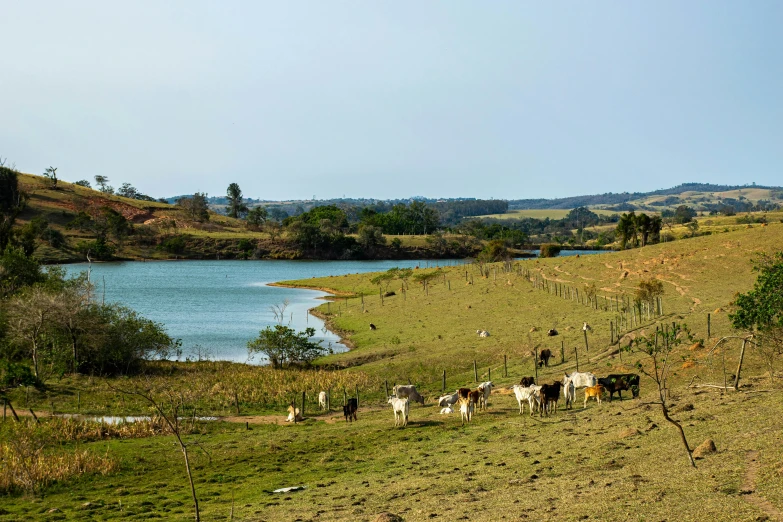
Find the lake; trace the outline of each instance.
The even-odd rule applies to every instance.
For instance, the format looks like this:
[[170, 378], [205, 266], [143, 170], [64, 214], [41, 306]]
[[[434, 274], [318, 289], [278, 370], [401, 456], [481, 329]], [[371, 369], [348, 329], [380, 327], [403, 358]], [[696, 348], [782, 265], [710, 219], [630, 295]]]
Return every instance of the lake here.
[[[309, 326], [316, 328], [316, 338], [337, 351], [345, 350], [338, 337], [325, 329], [322, 321], [308, 314], [307, 310], [320, 304], [315, 299], [328, 294], [318, 291], [267, 286], [270, 282], [354, 273], [384, 271], [392, 267], [441, 266], [462, 262], [458, 261], [406, 260], [388, 261], [286, 261], [282, 260], [214, 261], [161, 261], [93, 263], [91, 277], [99, 300], [122, 303], [150, 319], [163, 324], [169, 336], [182, 339], [183, 358], [206, 358], [247, 362], [247, 342], [257, 337], [261, 329], [276, 324], [271, 308], [287, 300], [286, 321], [293, 328], [300, 331]], [[69, 275], [75, 275], [88, 269], [85, 264], [63, 265]], [[255, 363], [265, 363], [256, 355]]]

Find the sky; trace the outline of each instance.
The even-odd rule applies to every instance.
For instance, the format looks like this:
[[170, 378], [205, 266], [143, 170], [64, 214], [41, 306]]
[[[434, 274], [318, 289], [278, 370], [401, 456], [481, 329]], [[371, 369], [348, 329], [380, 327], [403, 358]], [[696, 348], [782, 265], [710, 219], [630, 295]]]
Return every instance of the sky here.
[[654, 190], [692, 181], [726, 184], [782, 184], [783, 136], [783, 3], [774, 1], [537, 2], [509, 1], [246, 1], [0, 1], [0, 154], [24, 172], [39, 174], [52, 165], [67, 182], [105, 175], [116, 188], [126, 181], [155, 198], [201, 192], [223, 196], [229, 183], [238, 182], [246, 197], [270, 200], [351, 197], [387, 199], [416, 196], [515, 199]]

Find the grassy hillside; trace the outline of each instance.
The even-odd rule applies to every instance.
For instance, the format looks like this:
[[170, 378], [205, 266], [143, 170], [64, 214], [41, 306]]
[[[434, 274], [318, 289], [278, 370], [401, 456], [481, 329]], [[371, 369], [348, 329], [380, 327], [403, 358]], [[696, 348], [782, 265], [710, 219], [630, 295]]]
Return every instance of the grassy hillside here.
[[[78, 245], [95, 239], [94, 234], [69, 226], [81, 211], [95, 217], [105, 206], [119, 213], [133, 225], [133, 232], [121, 241], [112, 241], [117, 250], [115, 256], [120, 259], [164, 259], [183, 258], [198, 259], [207, 258], [233, 259], [256, 255], [260, 257], [290, 259], [304, 256], [299, 248], [289, 240], [286, 234], [273, 238], [268, 233], [248, 228], [244, 221], [211, 212], [209, 221], [202, 223], [189, 218], [180, 207], [164, 203], [138, 200], [108, 194], [62, 181], [53, 190], [44, 177], [21, 173], [19, 177], [20, 188], [29, 194], [28, 206], [16, 222], [21, 227], [36, 217], [46, 219], [50, 228], [64, 235], [65, 245], [54, 247], [46, 241], [37, 241], [36, 256], [48, 263], [84, 261], [85, 255]], [[379, 257], [402, 258], [437, 257], [427, 244], [424, 236], [400, 236], [400, 250], [380, 249]], [[182, 238], [181, 248], [167, 246], [166, 239]], [[388, 236], [389, 242], [398, 236]]]

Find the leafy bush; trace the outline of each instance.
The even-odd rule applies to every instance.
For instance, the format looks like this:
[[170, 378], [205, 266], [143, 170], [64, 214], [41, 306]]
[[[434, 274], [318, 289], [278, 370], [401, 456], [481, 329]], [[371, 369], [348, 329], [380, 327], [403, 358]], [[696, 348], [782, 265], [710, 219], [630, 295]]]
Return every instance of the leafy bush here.
[[180, 254], [184, 252], [186, 247], [186, 241], [184, 237], [180, 235], [168, 238], [161, 243], [160, 248], [170, 253], [176, 254]]
[[561, 249], [560, 245], [549, 243], [541, 245], [539, 257], [548, 258], [556, 257], [560, 254]]
[[34, 376], [32, 371], [29, 366], [19, 363], [14, 363], [5, 359], [0, 365], [0, 390], [9, 390], [21, 386], [32, 386], [39, 388], [41, 385], [40, 381]]

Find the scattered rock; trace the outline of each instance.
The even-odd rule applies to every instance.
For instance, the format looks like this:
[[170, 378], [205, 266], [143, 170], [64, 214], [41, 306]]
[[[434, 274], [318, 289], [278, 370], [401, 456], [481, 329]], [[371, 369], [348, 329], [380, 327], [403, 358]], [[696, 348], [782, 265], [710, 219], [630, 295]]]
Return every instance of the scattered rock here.
[[706, 456], [717, 452], [717, 449], [713, 440], [708, 438], [700, 445], [694, 450], [692, 455], [696, 459], [700, 459]]
[[405, 520], [400, 516], [389, 512], [385, 512], [379, 514], [374, 520], [374, 522], [402, 522]]
[[676, 413], [682, 412], [691, 411], [694, 409], [694, 405], [690, 403], [687, 403], [676, 407], [671, 410]]
[[640, 435], [642, 434], [642, 432], [636, 428], [627, 428], [620, 432], [619, 437], [620, 438], [627, 438]]

